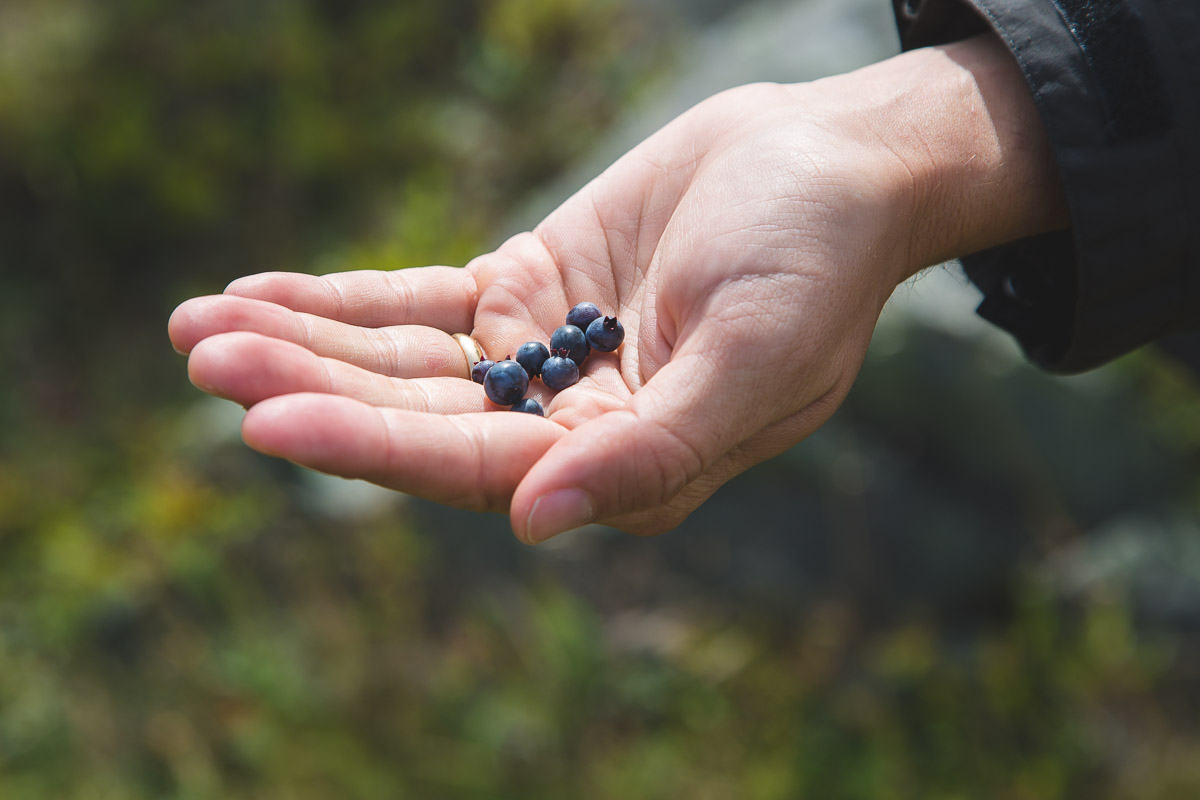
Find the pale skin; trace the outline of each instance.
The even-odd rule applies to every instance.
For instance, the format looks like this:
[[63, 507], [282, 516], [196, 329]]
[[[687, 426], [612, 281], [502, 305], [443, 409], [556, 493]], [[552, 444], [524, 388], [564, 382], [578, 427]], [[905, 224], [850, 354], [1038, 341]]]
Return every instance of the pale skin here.
[[[952, 45], [912, 52], [849, 74], [798, 85], [757, 84], [730, 90], [700, 104], [639, 145], [535, 227], [461, 268], [429, 267], [316, 276], [272, 272], [235, 280], [222, 294], [188, 300], [173, 313], [168, 330], [197, 387], [249, 407], [241, 430], [250, 447], [325, 472], [359, 479], [467, 509], [507, 512], [517, 538], [532, 544], [593, 521], [643, 535], [671, 530], [731, 477], [799, 443], [831, 416], [856, 377], [882, 306], [898, 284], [932, 263], [1066, 224], [1064, 206], [1050, 154], [1028, 91], [1008, 53], [988, 36]], [[618, 353], [591, 355], [577, 385], [555, 394], [533, 380], [529, 393], [546, 407], [547, 419], [498, 410], [469, 379], [462, 350], [449, 334], [470, 332], [495, 359], [534, 339], [545, 343], [573, 305], [587, 299], [622, 320], [627, 338]]]

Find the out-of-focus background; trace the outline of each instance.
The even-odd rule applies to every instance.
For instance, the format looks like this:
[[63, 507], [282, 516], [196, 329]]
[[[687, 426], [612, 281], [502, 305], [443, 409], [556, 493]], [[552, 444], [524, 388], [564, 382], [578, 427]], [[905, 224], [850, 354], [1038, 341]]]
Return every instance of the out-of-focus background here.
[[0, 22], [0, 797], [7, 798], [864, 798], [1178, 798], [1200, 796], [1200, 405], [1194, 377], [1150, 351], [1081, 377], [1057, 380], [1028, 367], [1009, 341], [971, 316], [976, 297], [951, 268], [936, 268], [900, 290], [885, 315], [858, 384], [831, 424], [787, 454], [735, 480], [676, 532], [646, 541], [595, 527], [535, 549], [515, 543], [503, 518], [461, 512], [294, 468], [251, 452], [237, 438], [241, 409], [193, 391], [164, 331], [172, 307], [246, 273], [459, 264], [530, 224], [642, 136], [708, 93], [749, 80], [797, 81], [853, 68], [897, 52], [886, 0], [678, 0], [212, 0], [1, 0]]

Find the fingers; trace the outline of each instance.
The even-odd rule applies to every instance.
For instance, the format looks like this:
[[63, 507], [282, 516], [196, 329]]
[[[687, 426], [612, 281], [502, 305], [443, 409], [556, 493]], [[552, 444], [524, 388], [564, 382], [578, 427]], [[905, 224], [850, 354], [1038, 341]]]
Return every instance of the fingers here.
[[317, 355], [337, 359], [373, 372], [394, 377], [465, 377], [468, 373], [462, 348], [446, 333], [435, 328], [412, 325], [382, 328], [365, 328], [286, 308], [273, 302], [226, 295], [216, 295], [189, 300], [178, 307], [168, 323], [168, 331], [175, 349], [188, 354], [202, 341], [212, 336], [235, 331], [252, 332], [302, 345]]
[[338, 359], [321, 357], [296, 344], [250, 332], [232, 332], [206, 338], [193, 349], [188, 363], [189, 377], [196, 386], [210, 393], [250, 406], [277, 395], [301, 392], [316, 392], [341, 395], [376, 405], [450, 414], [485, 411], [487, 404], [480, 386], [461, 378], [436, 377], [411, 380], [391, 378], [346, 363]]
[[357, 271], [318, 276], [296, 273], [272, 272], [249, 276], [235, 280], [225, 289], [225, 294], [267, 301], [294, 310], [358, 326], [377, 327], [396, 325], [421, 325], [449, 332], [471, 332], [478, 292], [474, 280], [467, 270], [453, 267], [431, 266], [391, 271]]
[[295, 394], [266, 400], [250, 409], [243, 422], [243, 436], [248, 445], [266, 454], [282, 457], [313, 469], [350, 478], [362, 478], [387, 487], [463, 508], [498, 511], [507, 509], [512, 492], [533, 463], [564, 434], [564, 429], [552, 422], [526, 413], [489, 413], [446, 416], [399, 409], [379, 408], [345, 397], [311, 394]]

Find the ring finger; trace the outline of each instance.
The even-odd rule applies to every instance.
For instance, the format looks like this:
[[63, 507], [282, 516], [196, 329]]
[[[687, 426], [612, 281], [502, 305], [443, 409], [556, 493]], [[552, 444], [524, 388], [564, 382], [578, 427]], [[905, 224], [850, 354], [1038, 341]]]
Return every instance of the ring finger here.
[[192, 299], [182, 304], [171, 317], [169, 328], [172, 341], [181, 352], [190, 353], [199, 342], [216, 335], [237, 331], [251, 332], [297, 344], [320, 356], [339, 360], [381, 375], [398, 378], [437, 377], [469, 377], [469, 370], [463, 348], [447, 333], [435, 328], [416, 325], [403, 325], [380, 328], [365, 328], [290, 309], [267, 301], [228, 295], [215, 295]]

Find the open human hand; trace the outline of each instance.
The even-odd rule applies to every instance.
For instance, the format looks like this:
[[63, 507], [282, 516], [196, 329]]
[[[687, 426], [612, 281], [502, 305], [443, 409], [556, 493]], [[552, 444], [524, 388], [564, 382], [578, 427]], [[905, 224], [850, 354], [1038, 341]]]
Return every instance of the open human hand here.
[[[552, 213], [542, 224], [461, 268], [431, 267], [314, 276], [274, 272], [238, 279], [220, 295], [190, 299], [174, 312], [168, 330], [197, 387], [248, 406], [242, 432], [249, 446], [309, 467], [472, 509], [508, 512], [517, 537], [532, 543], [593, 521], [647, 535], [671, 529], [733, 476], [799, 442], [832, 415], [854, 380], [881, 308], [899, 281], [940, 258], [1046, 226], [1049, 211], [1033, 201], [1000, 207], [975, 189], [983, 178], [1004, 197], [1039, 180], [1046, 159], [1036, 139], [1011, 140], [1029, 99], [1009, 96], [1005, 54], [983, 39], [903, 57], [845, 76], [796, 86], [751, 85], [712, 97], [649, 138]], [[498, 411], [470, 379], [464, 354], [450, 334], [469, 333], [497, 360], [531, 340], [546, 342], [574, 304], [587, 300], [621, 319], [627, 335], [619, 352], [589, 356], [577, 384], [556, 394], [533, 380], [528, 394], [542, 402], [548, 417]], [[969, 105], [970, 131], [956, 118], [923, 119], [923, 108], [953, 101]], [[944, 164], [964, 157], [969, 142], [969, 168], [947, 172]], [[985, 226], [971, 222], [977, 208], [991, 209]], [[1011, 131], [994, 120], [1003, 110]]]

